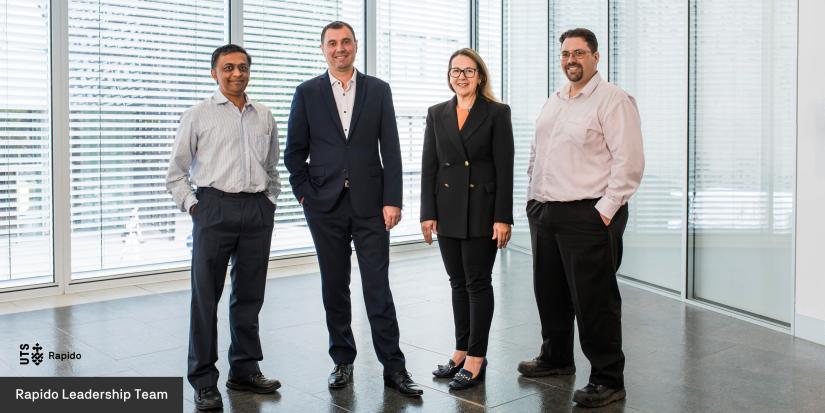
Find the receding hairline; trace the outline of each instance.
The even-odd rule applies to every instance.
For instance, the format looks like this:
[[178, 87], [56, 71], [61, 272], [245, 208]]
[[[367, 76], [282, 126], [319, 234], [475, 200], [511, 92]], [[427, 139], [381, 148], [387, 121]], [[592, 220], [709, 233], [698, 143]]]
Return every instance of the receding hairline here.
[[335, 30], [348, 29], [351, 35], [353, 41], [358, 42], [353, 27], [347, 23], [342, 21], [336, 21], [327, 25], [322, 29], [321, 38], [321, 44], [323, 45], [326, 41], [326, 35], [329, 30]]

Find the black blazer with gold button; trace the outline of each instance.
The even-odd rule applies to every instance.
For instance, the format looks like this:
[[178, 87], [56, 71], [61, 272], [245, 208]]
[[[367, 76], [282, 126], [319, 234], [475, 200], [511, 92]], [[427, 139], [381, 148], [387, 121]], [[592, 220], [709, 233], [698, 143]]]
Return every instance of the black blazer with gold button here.
[[420, 220], [438, 220], [437, 230], [439, 235], [456, 238], [481, 237], [491, 237], [493, 222], [513, 224], [512, 209], [514, 146], [510, 108], [506, 104], [487, 101], [479, 95], [460, 131], [456, 111], [457, 98], [432, 106], [428, 110], [422, 158]]

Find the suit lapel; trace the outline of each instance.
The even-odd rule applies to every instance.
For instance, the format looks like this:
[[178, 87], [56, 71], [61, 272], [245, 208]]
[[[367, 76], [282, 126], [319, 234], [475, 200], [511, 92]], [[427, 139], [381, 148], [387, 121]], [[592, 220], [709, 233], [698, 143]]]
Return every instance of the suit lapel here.
[[472, 107], [468, 117], [460, 132], [465, 144], [472, 138], [474, 133], [481, 125], [487, 117], [488, 103], [485, 99], [479, 96], [476, 100]]
[[329, 73], [327, 70], [321, 78], [319, 78], [321, 93], [322, 98], [325, 102], [329, 113], [337, 130], [342, 138], [346, 139], [343, 129], [342, 124], [334, 98], [330, 81]]
[[349, 140], [354, 131], [365, 101], [367, 90], [366, 79], [366, 75], [356, 71], [356, 92], [354, 106], [349, 129], [349, 136], [347, 136], [347, 140]]
[[457, 98], [453, 97], [445, 106], [441, 116], [444, 123], [447, 134], [446, 138], [454, 145], [458, 152], [463, 155], [466, 160], [466, 153], [461, 134], [458, 128], [458, 123], [456, 111]]

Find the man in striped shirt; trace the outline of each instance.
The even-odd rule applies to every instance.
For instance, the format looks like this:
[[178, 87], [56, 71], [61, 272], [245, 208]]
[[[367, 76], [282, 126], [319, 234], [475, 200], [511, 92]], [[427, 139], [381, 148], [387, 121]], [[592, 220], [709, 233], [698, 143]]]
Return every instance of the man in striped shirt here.
[[193, 240], [191, 277], [192, 289], [188, 367], [188, 380], [195, 389], [195, 404], [199, 410], [222, 409], [221, 395], [217, 388], [219, 373], [215, 365], [217, 358], [217, 305], [222, 294], [228, 263], [232, 262], [232, 289], [230, 301], [230, 326], [232, 341], [229, 351], [230, 372], [226, 385], [230, 389], [270, 394], [280, 387], [278, 380], [265, 378], [259, 369], [258, 362], [263, 359], [258, 329], [258, 316], [263, 303], [276, 200], [280, 192], [280, 179], [276, 168], [279, 160], [278, 132], [270, 109], [248, 98], [244, 91], [249, 81], [251, 60], [244, 48], [230, 44], [216, 49], [212, 56], [211, 74], [219, 89], [209, 98], [188, 110], [182, 115], [167, 175], [167, 187], [181, 211], [188, 211], [193, 221]]

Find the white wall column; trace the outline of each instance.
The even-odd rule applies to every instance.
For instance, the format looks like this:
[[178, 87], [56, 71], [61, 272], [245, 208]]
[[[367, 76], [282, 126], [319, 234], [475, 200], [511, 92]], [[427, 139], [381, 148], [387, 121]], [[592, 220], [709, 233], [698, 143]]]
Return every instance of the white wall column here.
[[799, 0], [798, 7], [799, 22], [798, 28], [797, 127], [797, 135], [796, 244], [795, 270], [796, 286], [794, 333], [798, 337], [825, 344], [825, 261], [822, 256], [825, 243], [825, 79], [822, 75], [825, 64], [821, 41], [825, 36], [825, 25], [821, 24], [825, 16], [825, 3], [818, 0]]

